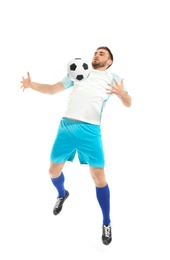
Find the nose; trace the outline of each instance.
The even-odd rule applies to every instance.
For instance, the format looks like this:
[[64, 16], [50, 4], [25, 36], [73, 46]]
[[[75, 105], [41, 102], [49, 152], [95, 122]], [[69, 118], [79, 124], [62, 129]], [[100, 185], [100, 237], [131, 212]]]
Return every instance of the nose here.
[[96, 55], [95, 54], [94, 59], [98, 59], [99, 57], [100, 56]]

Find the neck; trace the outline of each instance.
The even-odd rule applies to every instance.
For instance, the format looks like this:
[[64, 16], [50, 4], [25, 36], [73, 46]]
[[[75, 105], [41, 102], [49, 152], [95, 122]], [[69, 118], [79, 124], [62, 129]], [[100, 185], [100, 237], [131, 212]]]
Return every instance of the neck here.
[[108, 69], [104, 67], [100, 67], [102, 68], [93, 68], [94, 70], [105, 71]]

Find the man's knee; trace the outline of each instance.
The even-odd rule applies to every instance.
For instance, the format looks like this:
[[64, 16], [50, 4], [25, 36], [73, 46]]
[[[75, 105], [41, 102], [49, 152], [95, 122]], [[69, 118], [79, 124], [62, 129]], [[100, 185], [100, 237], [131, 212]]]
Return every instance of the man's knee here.
[[104, 168], [96, 168], [90, 167], [90, 172], [96, 186], [99, 187], [103, 187], [107, 184], [106, 181], [105, 175]]
[[55, 178], [59, 177], [63, 168], [64, 164], [65, 163], [60, 164], [56, 164], [51, 162], [49, 170], [49, 174], [51, 178]]

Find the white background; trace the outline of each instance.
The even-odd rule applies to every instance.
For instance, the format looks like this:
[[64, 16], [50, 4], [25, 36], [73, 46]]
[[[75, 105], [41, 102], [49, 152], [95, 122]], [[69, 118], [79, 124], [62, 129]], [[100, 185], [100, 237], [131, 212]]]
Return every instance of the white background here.
[[[102, 1], [64, 1], [45, 0], [23, 1], [1, 0], [0, 5], [0, 90], [0, 117], [1, 121], [0, 148], [0, 237], [1, 241], [0, 258], [4, 260], [15, 259], [71, 259], [101, 259], [130, 260], [170, 259], [169, 247], [170, 243], [169, 180], [170, 169], [169, 164], [169, 133], [170, 129], [169, 124], [169, 70], [170, 52], [169, 25], [170, 21], [169, 14], [168, 0], [127, 1], [123, 0], [115, 1], [108, 0]], [[66, 164], [64, 171], [66, 179], [65, 186], [70, 192], [70, 196], [65, 204], [62, 212], [58, 217], [53, 216], [52, 211], [56, 197], [56, 191], [52, 184], [48, 175], [49, 159], [52, 144], [55, 137], [59, 121], [63, 113], [69, 91], [52, 96], [43, 95], [27, 89], [23, 94], [20, 88], [20, 81], [28, 70], [33, 81], [51, 84], [61, 80], [66, 75], [66, 65], [69, 60], [75, 57], [81, 57], [90, 62], [97, 47], [105, 45], [111, 49], [114, 55], [114, 63], [110, 70], [123, 77], [127, 89], [132, 97], [132, 108], [125, 108], [115, 96], [109, 100], [104, 112], [102, 122], [102, 129], [106, 158], [106, 173], [111, 192], [111, 215], [113, 230], [113, 242], [108, 246], [104, 246], [101, 241], [101, 228], [102, 218], [100, 209], [96, 199], [95, 188], [88, 171], [88, 166], [80, 166], [77, 159], [72, 163]]]

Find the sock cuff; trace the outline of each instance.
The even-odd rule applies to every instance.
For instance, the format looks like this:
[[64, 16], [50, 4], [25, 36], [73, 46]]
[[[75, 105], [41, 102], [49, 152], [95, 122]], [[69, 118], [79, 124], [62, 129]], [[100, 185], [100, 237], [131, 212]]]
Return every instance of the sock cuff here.
[[65, 177], [64, 179], [64, 175], [62, 171], [60, 175], [60, 176], [56, 178], [51, 178], [51, 181], [56, 184], [56, 183], [60, 183], [64, 181]]
[[102, 190], [103, 189], [104, 190], [109, 188], [108, 184], [107, 184], [103, 187], [97, 187], [96, 185], [96, 190]]

